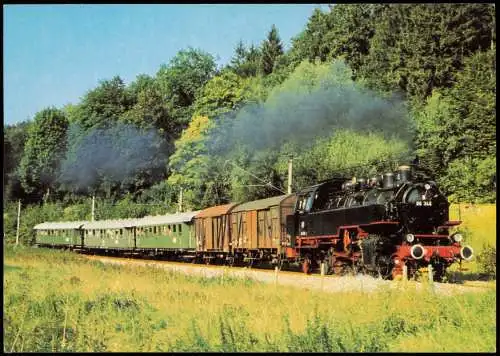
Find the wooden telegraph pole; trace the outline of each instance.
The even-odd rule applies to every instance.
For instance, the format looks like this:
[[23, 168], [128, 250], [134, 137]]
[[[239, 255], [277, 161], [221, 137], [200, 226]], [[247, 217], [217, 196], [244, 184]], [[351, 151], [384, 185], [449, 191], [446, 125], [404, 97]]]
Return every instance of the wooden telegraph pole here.
[[16, 247], [19, 243], [19, 236], [20, 220], [21, 202], [21, 200], [19, 200], [18, 207], [17, 224], [16, 242]]
[[291, 155], [288, 162], [288, 185], [287, 194], [291, 194], [292, 192], [292, 164], [293, 160]]
[[178, 210], [180, 214], [182, 212], [183, 196], [183, 188], [181, 187], [180, 189], [178, 205]]

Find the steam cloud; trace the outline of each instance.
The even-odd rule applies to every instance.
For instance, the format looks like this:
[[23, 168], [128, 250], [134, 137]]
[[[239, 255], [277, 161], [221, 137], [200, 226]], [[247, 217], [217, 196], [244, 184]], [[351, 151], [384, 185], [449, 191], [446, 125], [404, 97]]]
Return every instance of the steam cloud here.
[[[318, 87], [306, 93], [301, 93], [289, 91], [277, 93], [262, 104], [247, 105], [231, 117], [221, 118], [217, 128], [213, 130], [211, 138], [212, 149], [219, 153], [231, 151], [236, 144], [240, 143], [252, 149], [277, 149], [287, 142], [299, 143], [304, 148], [313, 143], [317, 138], [332, 135], [336, 129], [350, 129], [360, 132], [378, 132], [387, 138], [398, 138], [411, 144], [412, 127], [404, 101], [394, 96], [388, 99], [382, 98], [375, 93], [358, 85], [354, 82], [343, 83], [336, 81], [326, 80]], [[337, 71], [344, 65], [337, 62], [332, 65], [332, 71]]]
[[88, 133], [83, 131], [78, 125], [71, 125], [69, 131], [69, 142], [73, 144], [61, 165], [60, 182], [69, 185], [73, 188], [84, 189], [91, 187], [100, 180], [105, 180], [109, 182], [120, 182], [141, 172], [147, 171], [151, 173], [164, 170], [169, 152], [166, 140], [159, 136], [154, 129], [140, 130], [130, 125], [120, 123], [110, 128], [104, 129], [94, 129]]

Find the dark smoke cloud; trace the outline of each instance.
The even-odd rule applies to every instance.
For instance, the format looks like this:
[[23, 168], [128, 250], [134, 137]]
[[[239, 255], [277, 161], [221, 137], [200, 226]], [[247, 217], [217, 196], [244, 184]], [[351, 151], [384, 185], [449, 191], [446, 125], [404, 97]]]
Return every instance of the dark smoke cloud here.
[[75, 190], [86, 190], [102, 180], [114, 183], [133, 178], [139, 172], [164, 170], [168, 156], [168, 145], [165, 139], [159, 136], [155, 129], [139, 130], [133, 126], [119, 123], [112, 127], [104, 129], [96, 129], [86, 132], [77, 125], [70, 125], [69, 140], [70, 147], [65, 160], [61, 163], [61, 170], [59, 178], [59, 182]]
[[[277, 149], [287, 142], [298, 143], [304, 148], [309, 146], [318, 138], [332, 135], [338, 129], [350, 129], [360, 132], [378, 132], [388, 138], [398, 138], [410, 144], [413, 136], [410, 118], [404, 101], [396, 96], [389, 98], [382, 98], [375, 93], [358, 85], [352, 81], [344, 82], [325, 80], [320, 86], [307, 92], [283, 91], [277, 93], [264, 103], [249, 105], [227, 117], [220, 119], [218, 127], [213, 130], [210, 140], [212, 150], [219, 153], [229, 152], [238, 144], [242, 144], [252, 149]], [[333, 63], [331, 70], [338, 73], [341, 63]]]

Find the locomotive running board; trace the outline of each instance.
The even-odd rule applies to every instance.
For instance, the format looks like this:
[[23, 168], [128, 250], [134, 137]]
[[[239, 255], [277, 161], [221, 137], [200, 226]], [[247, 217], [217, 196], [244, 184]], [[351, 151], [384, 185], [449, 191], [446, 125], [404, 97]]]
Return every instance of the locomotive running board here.
[[459, 225], [463, 222], [459, 220], [457, 221], [448, 221], [444, 223], [444, 225], [439, 226], [438, 229], [441, 228], [446, 228]]
[[380, 232], [389, 233], [393, 233], [399, 230], [400, 223], [397, 221], [376, 221], [366, 224], [360, 224], [359, 227], [360, 228], [365, 231], [369, 233], [382, 233]]

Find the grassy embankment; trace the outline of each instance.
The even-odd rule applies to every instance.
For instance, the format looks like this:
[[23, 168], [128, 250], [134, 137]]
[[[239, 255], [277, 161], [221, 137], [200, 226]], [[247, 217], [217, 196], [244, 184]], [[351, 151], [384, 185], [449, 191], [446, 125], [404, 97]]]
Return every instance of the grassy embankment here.
[[439, 296], [427, 291], [400, 292], [389, 290], [373, 293], [354, 292], [331, 294], [290, 287], [276, 287], [247, 280], [192, 277], [147, 267], [121, 267], [108, 265], [68, 252], [9, 247], [5, 250], [4, 281], [4, 351], [40, 351], [44, 352], [67, 351], [267, 351], [398, 351], [415, 352], [496, 351], [496, 291], [452, 296]]
[[[450, 207], [450, 220], [461, 220], [462, 224], [453, 231], [458, 230], [462, 232], [464, 236], [464, 240], [463, 244], [469, 244], [473, 249], [476, 257], [489, 246], [496, 248], [496, 204], [452, 204]], [[476, 258], [468, 262], [463, 264], [463, 267], [467, 269], [466, 273], [474, 273], [481, 272]], [[450, 272], [458, 270], [458, 265], [456, 264], [450, 268]]]

